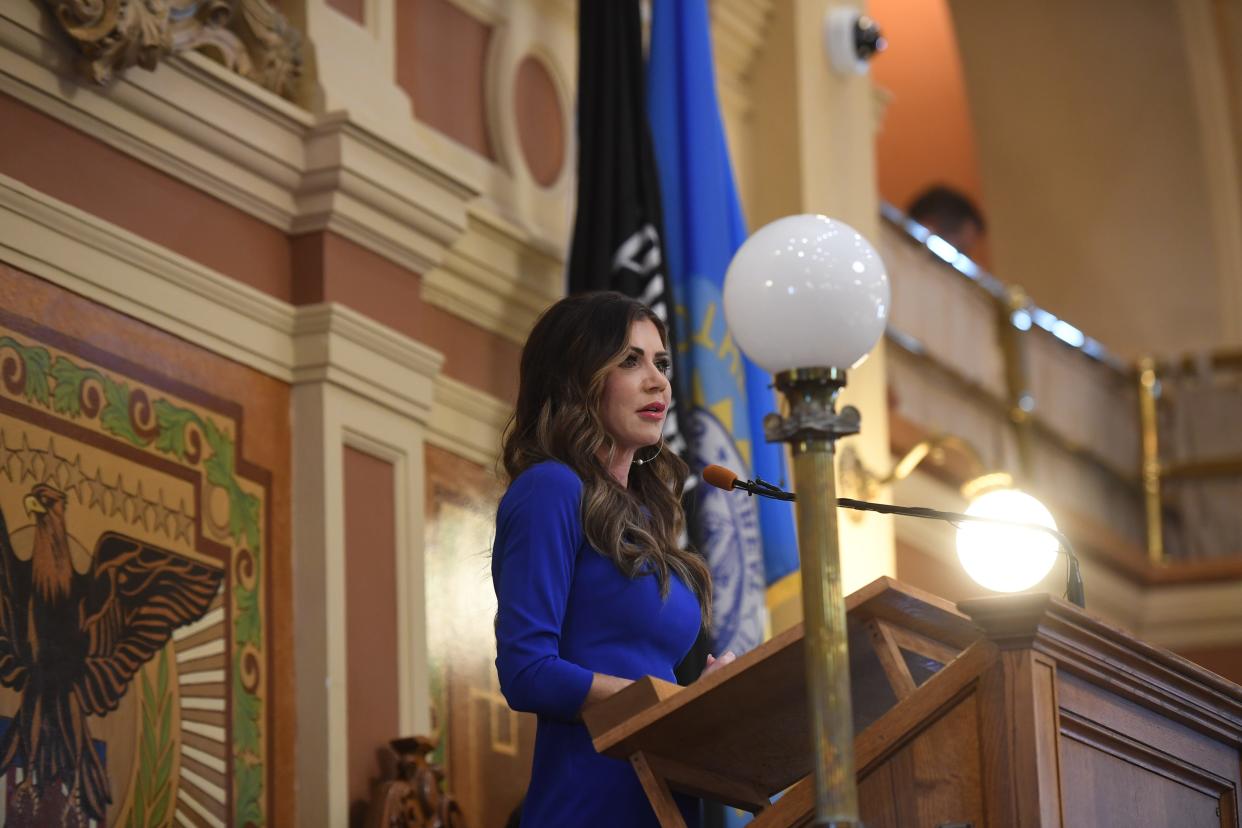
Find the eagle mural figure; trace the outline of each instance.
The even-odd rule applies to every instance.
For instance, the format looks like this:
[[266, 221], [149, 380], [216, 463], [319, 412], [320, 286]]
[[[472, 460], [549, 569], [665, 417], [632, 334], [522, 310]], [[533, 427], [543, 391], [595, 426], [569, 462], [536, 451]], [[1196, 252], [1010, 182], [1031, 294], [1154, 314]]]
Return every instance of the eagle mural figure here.
[[[35, 523], [32, 551], [22, 556], [14, 548], [3, 515], [0, 511], [0, 683], [19, 693], [20, 705], [0, 743], [0, 775], [19, 762], [26, 772], [10, 801], [9, 824], [86, 825], [88, 818], [103, 822], [111, 794], [107, 773], [88, 730], [88, 715], [102, 716], [117, 708], [136, 672], [166, 645], [175, 629], [203, 617], [219, 588], [224, 571], [190, 561], [112, 531], [101, 535], [89, 563], [72, 549], [66, 526], [66, 494], [49, 485], [40, 483], [24, 498], [24, 507]], [[62, 796], [61, 784], [69, 790], [68, 800]]]

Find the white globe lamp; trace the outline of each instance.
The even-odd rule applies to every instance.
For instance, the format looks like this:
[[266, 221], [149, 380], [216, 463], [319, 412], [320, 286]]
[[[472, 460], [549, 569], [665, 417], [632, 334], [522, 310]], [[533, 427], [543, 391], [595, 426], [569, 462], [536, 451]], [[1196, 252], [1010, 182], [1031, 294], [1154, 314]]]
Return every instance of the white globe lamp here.
[[[959, 560], [970, 577], [982, 586], [998, 592], [1017, 592], [1030, 589], [1044, 579], [1055, 564], [1060, 547], [1055, 537], [1041, 530], [977, 522], [962, 523], [957, 533], [956, 543]], [[964, 513], [971, 516], [1011, 522], [1037, 524], [1054, 530], [1058, 527], [1050, 512], [1039, 500], [1017, 489], [1005, 488], [986, 492], [973, 500]]]
[[759, 229], [738, 249], [725, 277], [723, 304], [728, 327], [742, 350], [756, 363], [772, 373], [798, 368], [829, 367], [845, 370], [858, 366], [883, 334], [890, 307], [890, 286], [885, 266], [872, 245], [851, 226], [820, 214], [783, 217]]

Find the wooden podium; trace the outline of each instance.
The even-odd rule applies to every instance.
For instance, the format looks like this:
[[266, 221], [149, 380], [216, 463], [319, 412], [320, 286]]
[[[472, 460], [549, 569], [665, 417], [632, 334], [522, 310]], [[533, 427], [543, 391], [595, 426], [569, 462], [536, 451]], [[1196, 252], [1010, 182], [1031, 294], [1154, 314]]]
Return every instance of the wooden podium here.
[[[847, 598], [860, 809], [867, 828], [1008, 828], [1012, 826], [1238, 828], [1238, 797], [1242, 780], [1242, 688], [1165, 651], [1145, 644], [1056, 598], [1032, 594], [970, 600], [958, 606], [884, 578]], [[631, 761], [663, 826], [684, 825], [670, 793], [681, 790], [755, 812], [755, 827], [810, 825], [813, 814], [813, 760], [807, 728], [801, 627], [795, 627], [686, 689], [647, 677], [583, 713], [598, 752]]]

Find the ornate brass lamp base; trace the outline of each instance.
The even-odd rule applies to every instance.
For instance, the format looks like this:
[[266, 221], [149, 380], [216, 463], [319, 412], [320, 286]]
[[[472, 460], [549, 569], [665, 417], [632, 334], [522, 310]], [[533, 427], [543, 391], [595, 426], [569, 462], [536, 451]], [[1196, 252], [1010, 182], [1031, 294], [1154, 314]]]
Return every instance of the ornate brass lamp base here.
[[833, 368], [811, 368], [778, 373], [775, 383], [790, 405], [787, 417], [771, 414], [764, 419], [765, 435], [769, 442], [789, 442], [793, 450], [795, 487], [798, 493], [797, 526], [801, 565], [807, 692], [815, 759], [816, 796], [815, 825], [836, 828], [860, 828], [854, 760], [851, 692], [845, 605], [841, 575], [833, 458], [836, 439], [859, 432], [860, 413], [850, 405], [838, 413], [835, 408], [837, 397], [847, 378], [844, 371]]

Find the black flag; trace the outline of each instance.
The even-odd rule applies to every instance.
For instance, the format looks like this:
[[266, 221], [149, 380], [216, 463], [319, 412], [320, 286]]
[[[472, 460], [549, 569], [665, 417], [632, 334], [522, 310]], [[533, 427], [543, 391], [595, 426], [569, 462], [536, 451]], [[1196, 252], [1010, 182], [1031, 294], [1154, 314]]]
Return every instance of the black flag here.
[[[641, 299], [665, 322], [671, 338], [673, 334], [672, 316], [674, 305], [661, 248], [662, 222], [657, 168], [647, 118], [641, 19], [638, 0], [581, 0], [579, 7], [579, 77], [577, 121], [578, 151], [577, 209], [568, 270], [569, 294], [598, 290], [614, 290]], [[685, 444], [677, 424], [678, 401], [674, 399], [665, 422], [665, 447], [685, 457]], [[687, 480], [687, 490], [694, 488], [697, 478]]]
[[579, 5], [578, 175], [577, 208], [568, 275], [570, 294], [594, 290], [615, 290], [641, 299], [667, 322], [672, 309], [667, 290], [669, 284], [659, 243], [663, 232], [655, 157], [647, 119], [641, 21], [638, 0], [583, 0]]

